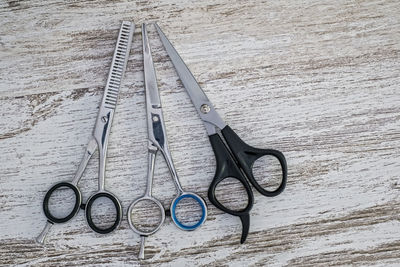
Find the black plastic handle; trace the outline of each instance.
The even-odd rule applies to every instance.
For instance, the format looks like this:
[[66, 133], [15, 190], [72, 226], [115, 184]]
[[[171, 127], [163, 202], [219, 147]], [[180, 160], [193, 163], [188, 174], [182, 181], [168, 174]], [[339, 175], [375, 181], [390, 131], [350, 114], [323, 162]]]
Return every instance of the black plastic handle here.
[[[77, 186], [74, 185], [68, 182], [60, 182], [55, 185], [49, 189], [49, 190], [46, 194], [43, 203], [43, 210], [48, 220], [53, 223], [63, 223], [68, 221], [74, 217], [77, 213], [79, 210], [81, 204], [82, 198], [81, 193]], [[75, 195], [75, 202], [74, 207], [68, 215], [64, 217], [60, 218], [55, 216], [51, 214], [49, 207], [49, 201], [51, 196], [56, 190], [61, 188], [62, 187], [67, 187], [73, 191]]]
[[[255, 148], [247, 144], [227, 125], [225, 128], [221, 130], [223, 136], [234, 156], [250, 182], [262, 195], [266, 196], [271, 197], [275, 196], [279, 194], [285, 189], [287, 180], [287, 165], [286, 160], [282, 152], [277, 150], [269, 149], [261, 149]], [[282, 176], [280, 184], [278, 188], [272, 191], [266, 190], [255, 180], [253, 173], [253, 166], [255, 161], [261, 157], [266, 155], [272, 156], [277, 158], [281, 166], [282, 172]]]
[[[122, 209], [121, 205], [119, 201], [113, 194], [106, 192], [99, 192], [90, 197], [88, 201], [85, 206], [85, 213], [88, 224], [91, 229], [96, 232], [102, 234], [106, 234], [111, 232], [116, 229], [119, 225], [121, 221], [122, 217]], [[107, 198], [111, 200], [113, 203], [115, 207], [116, 211], [116, 215], [115, 219], [114, 224], [107, 228], [101, 228], [95, 225], [95, 224], [92, 219], [92, 206], [95, 200], [102, 197]]]
[[[249, 213], [253, 206], [254, 202], [254, 197], [250, 185], [237, 165], [221, 138], [218, 134], [214, 134], [209, 137], [216, 159], [216, 172], [214, 177], [210, 185], [208, 192], [208, 197], [211, 203], [221, 210], [229, 214], [240, 217], [242, 222], [242, 232], [241, 243], [245, 242], [249, 229]], [[246, 191], [248, 197], [248, 201], [247, 205], [244, 209], [238, 210], [233, 210], [226, 207], [221, 203], [218, 200], [215, 195], [216, 188], [220, 182], [227, 178], [231, 178], [236, 179], [242, 184]]]

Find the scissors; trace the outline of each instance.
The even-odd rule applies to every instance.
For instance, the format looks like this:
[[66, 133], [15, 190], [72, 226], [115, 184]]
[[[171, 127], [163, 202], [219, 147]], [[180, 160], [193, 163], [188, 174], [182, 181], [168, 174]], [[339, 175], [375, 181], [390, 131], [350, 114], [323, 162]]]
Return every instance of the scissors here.
[[[84, 156], [72, 181], [59, 182], [49, 189], [45, 196], [43, 203], [43, 207], [44, 213], [47, 218], [47, 222], [43, 230], [36, 239], [37, 242], [43, 244], [48, 232], [55, 223], [64, 223], [72, 219], [78, 212], [80, 208], [84, 209], [87, 223], [92, 230], [101, 234], [106, 234], [111, 232], [119, 226], [122, 216], [122, 210], [120, 202], [116, 196], [110, 192], [105, 190], [105, 168], [107, 148], [109, 135], [115, 110], [121, 82], [127, 63], [131, 46], [134, 30], [134, 26], [131, 22], [123, 21], [121, 25], [117, 42], [113, 57], [110, 71], [93, 132], [92, 137], [87, 146]], [[98, 185], [98, 191], [89, 197], [86, 204], [82, 204], [82, 195], [80, 190], [78, 184], [90, 159], [97, 149], [99, 147], [99, 162]], [[49, 201], [53, 193], [57, 190], [63, 188], [69, 188], [74, 192], [75, 198], [75, 203], [73, 209], [67, 216], [60, 218], [51, 213], [49, 206]], [[109, 228], [103, 228], [96, 226], [92, 219], [92, 206], [97, 198], [107, 198], [111, 200], [115, 207], [116, 215], [114, 223]]]
[[[133, 201], [128, 210], [127, 216], [130, 227], [135, 233], [139, 234], [141, 238], [141, 242], [139, 254], [139, 259], [144, 259], [144, 253], [145, 239], [159, 230], [165, 219], [165, 211], [160, 201], [152, 196], [152, 188], [156, 155], [160, 151], [166, 162], [178, 193], [171, 203], [169, 212], [174, 223], [179, 228], [188, 231], [194, 230], [201, 226], [205, 221], [207, 216], [207, 207], [205, 202], [202, 197], [194, 193], [184, 191], [180, 183], [178, 175], [173, 162], [171, 154], [168, 147], [167, 136], [164, 121], [161, 102], [157, 84], [157, 80], [152, 58], [150, 45], [148, 39], [146, 25], [142, 23], [143, 54], [144, 70], [144, 78], [146, 103], [148, 138], [148, 157], [147, 184], [145, 194]], [[149, 231], [142, 230], [134, 225], [132, 217], [134, 208], [139, 202], [148, 200], [154, 203], [159, 208], [161, 215], [157, 225], [153, 229]], [[194, 224], [186, 224], [180, 221], [176, 215], [177, 206], [180, 201], [188, 198], [195, 200], [201, 208], [201, 218]]]
[[[258, 149], [246, 144], [222, 119], [218, 114], [210, 101], [182, 59], [168, 39], [157, 24], [155, 24], [156, 29], [165, 48], [190, 98], [205, 126], [212, 147], [216, 158], [216, 172], [208, 191], [208, 197], [211, 203], [221, 210], [229, 214], [240, 217], [242, 224], [241, 244], [245, 242], [249, 231], [250, 220], [249, 213], [254, 203], [254, 198], [250, 183], [254, 186], [256, 190], [265, 196], [272, 197], [281, 193], [285, 188], [287, 177], [287, 165], [285, 157], [280, 151], [272, 149]], [[275, 190], [271, 191], [266, 190], [255, 180], [253, 173], [253, 166], [255, 161], [264, 156], [272, 156], [278, 159], [282, 171], [282, 175], [279, 186]], [[231, 209], [222, 204], [216, 197], [215, 191], [218, 184], [229, 177], [238, 180], [243, 186], [247, 194], [248, 202], [245, 208], [237, 210]], [[217, 129], [222, 133], [218, 134]], [[226, 144], [222, 140], [224, 139]]]

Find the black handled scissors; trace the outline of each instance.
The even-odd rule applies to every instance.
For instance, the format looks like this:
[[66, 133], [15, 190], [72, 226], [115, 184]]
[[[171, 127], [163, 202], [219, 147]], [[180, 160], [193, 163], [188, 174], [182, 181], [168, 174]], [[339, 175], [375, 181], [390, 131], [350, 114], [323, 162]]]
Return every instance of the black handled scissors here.
[[[51, 187], [44, 197], [43, 206], [44, 213], [47, 218], [47, 222], [45, 227], [41, 233], [35, 240], [39, 243], [43, 243], [47, 234], [54, 223], [63, 223], [72, 219], [78, 212], [80, 208], [85, 209], [86, 220], [90, 228], [94, 231], [101, 234], [110, 233], [118, 227], [122, 218], [122, 208], [120, 202], [115, 195], [110, 192], [105, 190], [105, 168], [108, 140], [109, 135], [115, 110], [121, 82], [126, 66], [128, 59], [134, 31], [134, 26], [131, 22], [123, 21], [121, 25], [111, 67], [93, 133], [85, 152], [84, 156], [72, 181], [60, 182]], [[82, 195], [80, 190], [77, 186], [91, 157], [97, 149], [99, 147], [99, 164], [98, 191], [88, 198], [86, 204], [82, 204]], [[114, 222], [109, 228], [103, 228], [96, 226], [92, 219], [92, 206], [96, 199], [101, 197], [110, 199], [114, 205], [116, 210], [116, 217]], [[73, 208], [69, 214], [61, 218], [52, 214], [49, 208], [49, 203], [52, 193], [62, 188], [69, 188], [74, 192], [75, 198], [75, 203]]]
[[[193, 75], [168, 39], [156, 23], [156, 28], [163, 44], [190, 98], [204, 124], [217, 161], [216, 172], [208, 191], [208, 196], [211, 202], [218, 208], [223, 211], [232, 215], [240, 217], [243, 226], [241, 239], [241, 243], [244, 243], [248, 234], [250, 221], [249, 214], [254, 202], [254, 197], [249, 182], [263, 195], [270, 197], [280, 194], [284, 189], [286, 185], [287, 175], [287, 164], [284, 155], [279, 151], [272, 149], [259, 149], [248, 145], [243, 141], [239, 137], [222, 119], [218, 114], [210, 101], [197, 82]], [[275, 190], [271, 191], [266, 190], [258, 183], [254, 177], [252, 169], [255, 161], [264, 156], [272, 156], [277, 158], [281, 166], [282, 174], [280, 184]], [[248, 198], [247, 206], [243, 209], [237, 210], [230, 209], [220, 203], [216, 197], [215, 193], [217, 185], [226, 178], [233, 178], [238, 180], [245, 188]], [[217, 128], [221, 131], [222, 135], [217, 134]], [[226, 146], [222, 139], [226, 141]]]
[[[166, 128], [164, 122], [163, 113], [159, 91], [157, 84], [157, 80], [152, 58], [150, 45], [148, 39], [146, 24], [142, 23], [142, 28], [143, 50], [144, 79], [146, 102], [147, 125], [148, 135], [148, 163], [147, 184], [145, 194], [133, 201], [128, 210], [127, 216], [130, 227], [135, 233], [139, 234], [141, 238], [141, 242], [139, 254], [139, 259], [144, 259], [144, 253], [145, 239], [159, 230], [165, 219], [165, 211], [161, 202], [152, 195], [152, 188], [156, 155], [160, 151], [167, 164], [177, 191], [176, 197], [172, 200], [169, 212], [174, 223], [179, 228], [186, 231], [191, 231], [197, 229], [205, 222], [207, 215], [207, 207], [205, 202], [202, 197], [192, 192], [185, 191], [182, 187], [169, 150], [167, 139]], [[142, 230], [134, 224], [132, 217], [134, 208], [140, 201], [148, 201], [152, 202], [159, 208], [161, 216], [156, 226], [149, 231]], [[188, 198], [195, 200], [201, 209], [201, 217], [193, 224], [188, 224], [180, 221], [177, 216], [178, 202]]]

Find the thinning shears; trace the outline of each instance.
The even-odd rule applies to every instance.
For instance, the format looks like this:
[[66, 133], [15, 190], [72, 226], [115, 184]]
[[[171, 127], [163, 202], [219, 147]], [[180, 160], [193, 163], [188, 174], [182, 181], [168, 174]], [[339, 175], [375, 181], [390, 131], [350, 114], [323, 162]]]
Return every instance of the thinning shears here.
[[[272, 197], [281, 193], [285, 188], [287, 177], [287, 165], [286, 160], [282, 152], [272, 149], [259, 149], [248, 145], [243, 141], [239, 137], [222, 119], [216, 111], [213, 105], [199, 85], [193, 75], [168, 39], [156, 23], [156, 28], [162, 42], [190, 98], [205, 126], [217, 163], [215, 175], [210, 185], [208, 192], [208, 197], [212, 204], [221, 210], [229, 214], [240, 217], [242, 224], [242, 228], [241, 243], [244, 243], [248, 234], [250, 221], [249, 213], [254, 203], [254, 196], [249, 182], [264, 196]], [[282, 172], [280, 183], [276, 189], [270, 191], [263, 188], [256, 180], [253, 174], [253, 166], [256, 160], [264, 156], [270, 156], [274, 157], [279, 161]], [[218, 201], [215, 193], [217, 185], [227, 178], [232, 178], [237, 180], [244, 186], [248, 199], [247, 205], [244, 209], [235, 210], [227, 207]], [[217, 129], [222, 133], [218, 134]], [[222, 140], [224, 139], [226, 144]]]
[[[144, 253], [145, 239], [159, 230], [165, 219], [165, 211], [163, 206], [159, 200], [152, 196], [152, 188], [156, 155], [159, 151], [163, 155], [168, 167], [177, 191], [176, 197], [172, 200], [169, 212], [174, 223], [179, 228], [188, 231], [196, 229], [202, 225], [206, 219], [207, 215], [207, 207], [205, 202], [202, 197], [194, 193], [183, 190], [168, 147], [167, 137], [162, 108], [161, 101], [157, 84], [157, 80], [152, 58], [150, 45], [148, 39], [146, 25], [142, 24], [143, 53], [144, 71], [144, 79], [146, 103], [148, 138], [148, 156], [147, 185], [145, 194], [133, 201], [128, 210], [127, 216], [130, 227], [135, 233], [139, 234], [141, 238], [141, 242], [139, 254], [140, 259], [144, 259]], [[133, 222], [134, 208], [140, 201], [149, 201], [155, 203], [160, 210], [161, 216], [156, 226], [149, 231], [139, 229]], [[188, 224], [180, 221], [176, 214], [177, 208], [180, 201], [188, 198], [195, 200], [201, 209], [201, 217], [193, 224]]]
[[[96, 232], [102, 234], [110, 233], [118, 227], [122, 218], [122, 208], [120, 202], [116, 196], [110, 192], [105, 190], [105, 169], [108, 140], [115, 110], [121, 82], [129, 56], [134, 30], [134, 24], [124, 20], [121, 25], [117, 42], [112, 61], [111, 67], [93, 132], [92, 137], [87, 146], [84, 156], [72, 181], [67, 181], [58, 183], [51, 187], [44, 197], [43, 206], [44, 213], [47, 218], [47, 222], [45, 227], [41, 233], [35, 240], [39, 243], [43, 243], [51, 227], [56, 223], [63, 223], [72, 219], [78, 212], [81, 207], [85, 210], [86, 221], [91, 229]], [[82, 204], [82, 195], [80, 190], [78, 184], [83, 174], [90, 159], [97, 149], [99, 149], [98, 191], [89, 197], [86, 204]], [[109, 228], [103, 228], [95, 225], [92, 219], [92, 206], [95, 200], [100, 198], [107, 198], [111, 200], [115, 207], [116, 215], [114, 223]], [[75, 203], [73, 208], [69, 214], [61, 218], [52, 214], [49, 208], [49, 202], [52, 195], [55, 191], [63, 188], [67, 188], [73, 191], [75, 196]]]

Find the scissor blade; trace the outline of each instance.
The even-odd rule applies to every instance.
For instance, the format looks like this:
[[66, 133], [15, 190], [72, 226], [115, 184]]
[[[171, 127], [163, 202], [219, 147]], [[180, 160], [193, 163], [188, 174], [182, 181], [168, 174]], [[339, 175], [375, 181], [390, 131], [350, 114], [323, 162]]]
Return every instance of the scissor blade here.
[[134, 30], [134, 23], [127, 21], [123, 21], [121, 25], [116, 46], [113, 57], [110, 71], [97, 118], [93, 132], [93, 136], [97, 143], [99, 150], [100, 157], [99, 158], [99, 189], [100, 191], [104, 190], [105, 181], [104, 181], [107, 146], [110, 131], [116, 106], [122, 79], [127, 63], [131, 46]]
[[178, 53], [165, 35], [157, 24], [155, 22], [155, 26], [162, 42], [186, 90], [200, 117], [203, 121], [205, 125], [208, 135], [212, 135], [216, 133], [215, 127], [222, 129], [227, 125], [221, 118], [215, 110], [212, 104], [204, 92], [200, 87], [193, 75], [188, 68]]
[[157, 24], [155, 22], [155, 26], [162, 42], [181, 80], [183, 84], [191, 99], [195, 106], [200, 103], [209, 102], [208, 98], [197, 82], [193, 75], [184, 62], [178, 53], [165, 35]]
[[143, 22], [142, 27], [142, 31], [143, 51], [144, 73], [144, 79], [146, 95], [146, 98], [150, 105], [148, 108], [153, 107], [151, 108], [156, 108], [161, 107], [161, 102], [158, 88], [157, 84], [157, 80], [152, 57], [151, 53], [151, 49], [148, 38], [146, 26]]
[[134, 29], [134, 24], [127, 21], [123, 21], [121, 25], [117, 42], [112, 61], [112, 63], [107, 81], [106, 87], [104, 93], [102, 104], [105, 108], [115, 109], [119, 93], [120, 86], [126, 67], [129, 56], [133, 35]]

